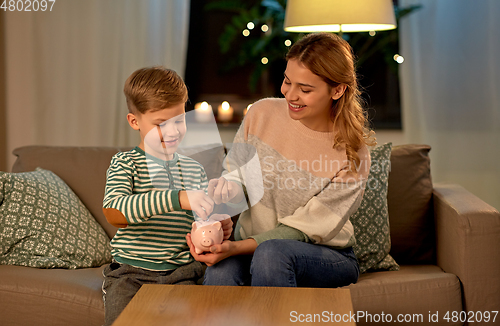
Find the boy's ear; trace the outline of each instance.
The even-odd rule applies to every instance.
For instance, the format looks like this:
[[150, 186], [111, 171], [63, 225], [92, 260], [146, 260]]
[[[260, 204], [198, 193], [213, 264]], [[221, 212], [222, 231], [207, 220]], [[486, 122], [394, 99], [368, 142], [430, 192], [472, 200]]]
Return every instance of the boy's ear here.
[[138, 123], [137, 116], [132, 113], [128, 113], [127, 115], [127, 119], [130, 126], [135, 130], [140, 130]]

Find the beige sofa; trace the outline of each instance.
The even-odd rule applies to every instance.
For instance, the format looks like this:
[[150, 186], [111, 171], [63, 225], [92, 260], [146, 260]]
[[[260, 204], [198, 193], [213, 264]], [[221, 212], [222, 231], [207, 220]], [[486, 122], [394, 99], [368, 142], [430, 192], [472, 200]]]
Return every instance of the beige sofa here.
[[[470, 312], [467, 316], [474, 320], [485, 312], [492, 312], [490, 323], [495, 311], [500, 310], [500, 213], [458, 185], [433, 185], [430, 178], [429, 147], [422, 145], [395, 146], [392, 151], [388, 191], [388, 204], [392, 243], [391, 254], [401, 266], [399, 271], [369, 272], [361, 275], [358, 283], [350, 286], [355, 313], [359, 324], [382, 324], [390, 318], [394, 321], [402, 319], [414, 324], [450, 325], [463, 324], [457, 314], [463, 310]], [[103, 266], [78, 270], [46, 269], [1, 265], [0, 270], [0, 325], [102, 325], [104, 313], [101, 292]], [[14, 153], [17, 157], [12, 172], [31, 171], [38, 167], [53, 171], [68, 184], [105, 230], [110, 238], [117, 230], [107, 223], [101, 210], [105, 181], [105, 173], [111, 157], [119, 148], [29, 146], [16, 149]], [[209, 178], [219, 176], [224, 151], [222, 147], [204, 147], [183, 150], [205, 165]], [[437, 312], [440, 322], [433, 322]], [[495, 323], [500, 323], [500, 316], [496, 316]], [[449, 320], [443, 319], [448, 311]]]

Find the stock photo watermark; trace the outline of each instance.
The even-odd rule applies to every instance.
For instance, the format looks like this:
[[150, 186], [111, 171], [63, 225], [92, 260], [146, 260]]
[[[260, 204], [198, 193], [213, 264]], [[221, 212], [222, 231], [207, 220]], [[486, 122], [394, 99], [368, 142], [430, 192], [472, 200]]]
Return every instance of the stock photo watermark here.
[[52, 11], [57, 0], [5, 0], [1, 2], [0, 9], [6, 12], [10, 11], [11, 12], [27, 12]]
[[[349, 161], [347, 164], [338, 160], [329, 160], [326, 154], [324, 157], [320, 155], [318, 159], [311, 161], [306, 160], [295, 162], [287, 160], [276, 160], [271, 156], [267, 156], [263, 158], [262, 172], [264, 189], [269, 190], [277, 189], [280, 190], [319, 190], [323, 189], [333, 181], [329, 178], [316, 177], [313, 173], [324, 173], [322, 174], [336, 173], [343, 170], [357, 172], [355, 175], [351, 174], [345, 177], [339, 177], [338, 180], [334, 180], [335, 187], [342, 189], [357, 189], [360, 185], [365, 189], [376, 190], [381, 188], [378, 178], [369, 177], [365, 183], [356, 176], [357, 174], [362, 172], [368, 170], [368, 161], [361, 161], [357, 165]], [[370, 173], [389, 173], [391, 166], [390, 160], [372, 160], [369, 169]], [[310, 171], [306, 175], [299, 176], [304, 171]], [[354, 165], [354, 169], [350, 168]]]
[[498, 311], [459, 311], [433, 312], [429, 311], [427, 314], [419, 313], [413, 313], [392, 315], [392, 314], [383, 312], [379, 313], [370, 313], [366, 311], [361, 311], [345, 313], [337, 313], [330, 311], [324, 311], [321, 313], [300, 313], [294, 310], [289, 313], [289, 321], [293, 323], [358, 323], [362, 322], [369, 323], [382, 323], [380, 324], [393, 323], [428, 324], [441, 322], [454, 323], [476, 322], [481, 323], [493, 323], [497, 320]]

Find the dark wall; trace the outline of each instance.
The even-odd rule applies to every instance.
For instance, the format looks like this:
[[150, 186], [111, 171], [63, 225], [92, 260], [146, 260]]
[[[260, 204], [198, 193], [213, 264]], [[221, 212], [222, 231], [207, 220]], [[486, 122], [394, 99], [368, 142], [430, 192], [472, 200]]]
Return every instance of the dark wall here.
[[[225, 24], [229, 23], [232, 18], [232, 13], [215, 10], [205, 11], [206, 4], [218, 0], [197, 0], [191, 2], [191, 6], [188, 49], [185, 76], [185, 80], [189, 90], [190, 103], [188, 109], [192, 108], [196, 102], [211, 99], [218, 100], [232, 96], [237, 98], [248, 99], [250, 104], [253, 100], [269, 96], [281, 96], [279, 90], [285, 66], [273, 66], [262, 78], [254, 94], [250, 91], [249, 80], [253, 67], [245, 67], [224, 71], [225, 64], [239, 46], [238, 42], [234, 42], [233, 51], [222, 55], [218, 43], [220, 34], [224, 31]], [[363, 88], [364, 92], [363, 96], [366, 101], [366, 106], [370, 120], [374, 129], [401, 129], [400, 101], [399, 82], [397, 70], [392, 62], [392, 69], [383, 54], [379, 52], [369, 57], [359, 68], [360, 84]], [[356, 45], [353, 41], [353, 47], [356, 54], [357, 47], [363, 47], [363, 43]], [[395, 54], [398, 50], [393, 48], [390, 52]], [[349, 40], [354, 34], [344, 36]], [[244, 41], [243, 37], [238, 41]]]
[[191, 2], [191, 9], [189, 31], [189, 38], [185, 76], [185, 81], [188, 87], [191, 105], [202, 100], [208, 94], [235, 94], [241, 97], [258, 97], [260, 94], [252, 94], [248, 87], [248, 79], [251, 71], [250, 67], [233, 70], [229, 72], [224, 71], [224, 64], [232, 53], [221, 54], [219, 50], [218, 37], [223, 32], [225, 23], [230, 22], [232, 15], [230, 13], [213, 10], [209, 11], [205, 10], [205, 6], [209, 1], [196, 0]]

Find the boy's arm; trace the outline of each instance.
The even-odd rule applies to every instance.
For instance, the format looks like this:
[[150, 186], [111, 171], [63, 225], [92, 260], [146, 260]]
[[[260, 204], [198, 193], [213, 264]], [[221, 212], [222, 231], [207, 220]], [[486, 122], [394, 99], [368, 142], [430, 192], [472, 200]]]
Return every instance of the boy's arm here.
[[174, 211], [178, 211], [182, 209], [190, 209], [182, 207], [188, 205], [189, 201], [182, 206], [179, 201], [179, 190], [154, 190], [140, 194], [133, 194], [133, 183], [134, 169], [131, 163], [125, 159], [119, 156], [113, 158], [107, 173], [105, 196], [103, 203], [103, 211], [109, 223], [118, 227], [123, 227], [130, 224], [140, 223], [155, 215], [159, 215]]
[[[115, 227], [122, 228], [134, 223], [130, 223], [130, 219], [127, 219], [120, 209], [112, 207], [103, 207], [103, 212], [108, 222]], [[192, 208], [186, 191], [179, 191], [178, 196], [180, 208], [184, 210], [192, 210]], [[143, 221], [152, 216], [153, 215], [147, 216], [149, 217], [143, 216], [143, 218], [139, 223]], [[174, 209], [172, 210], [166, 210], [165, 212], [178, 210], [180, 209]]]

